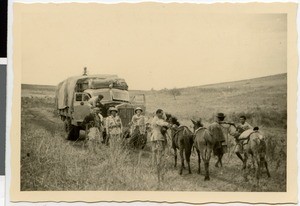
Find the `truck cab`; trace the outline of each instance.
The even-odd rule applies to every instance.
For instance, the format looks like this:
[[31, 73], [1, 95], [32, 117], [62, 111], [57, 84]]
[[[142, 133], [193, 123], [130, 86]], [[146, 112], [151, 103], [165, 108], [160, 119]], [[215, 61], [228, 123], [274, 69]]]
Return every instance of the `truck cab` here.
[[[85, 128], [82, 124], [84, 119], [90, 112], [92, 106], [90, 102], [101, 94], [104, 98], [100, 101], [104, 106], [102, 113], [103, 118], [108, 117], [108, 109], [113, 106], [118, 109], [118, 113], [122, 121], [124, 129], [128, 128], [128, 126], [134, 114], [134, 110], [136, 106], [142, 107], [145, 112], [145, 97], [143, 94], [130, 97], [128, 90], [128, 87], [124, 79], [121, 79], [116, 76], [102, 77], [104, 76], [85, 76], [83, 77], [78, 77], [78, 79], [72, 80], [62, 83], [59, 84], [56, 94], [57, 100], [57, 105], [60, 117], [64, 121], [67, 133], [68, 133], [68, 139], [78, 139], [79, 131]], [[67, 88], [72, 82], [74, 91], [72, 88]], [[66, 106], [63, 105], [58, 103], [61, 102], [66, 103]], [[62, 100], [63, 96], [66, 98]]]

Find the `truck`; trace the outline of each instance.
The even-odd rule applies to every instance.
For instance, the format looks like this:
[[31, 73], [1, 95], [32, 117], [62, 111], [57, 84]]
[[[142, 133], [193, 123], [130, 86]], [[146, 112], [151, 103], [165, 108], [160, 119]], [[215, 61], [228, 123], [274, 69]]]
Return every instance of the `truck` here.
[[141, 107], [145, 113], [146, 108], [145, 105], [145, 94], [139, 94], [132, 96], [129, 95], [128, 86], [124, 78], [120, 78], [116, 75], [106, 75], [102, 74], [96, 75], [88, 75], [84, 73], [82, 76], [76, 76], [70, 77], [61, 82], [57, 85], [55, 98], [57, 111], [60, 118], [64, 123], [65, 130], [69, 140], [76, 140], [79, 138], [80, 130], [85, 130], [83, 123], [84, 118], [91, 112], [91, 105], [88, 101], [92, 98], [94, 98], [101, 94], [103, 98], [101, 102], [104, 106], [104, 110], [101, 115], [105, 118], [109, 115], [108, 112], [109, 107], [114, 107], [118, 109], [118, 113], [121, 119], [125, 131], [128, 128], [136, 107]]

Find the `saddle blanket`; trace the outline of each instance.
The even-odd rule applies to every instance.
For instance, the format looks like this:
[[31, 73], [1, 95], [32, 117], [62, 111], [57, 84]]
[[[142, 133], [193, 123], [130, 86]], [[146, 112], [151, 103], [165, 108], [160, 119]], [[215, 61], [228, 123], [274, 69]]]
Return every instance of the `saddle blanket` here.
[[258, 131], [254, 131], [251, 129], [244, 131], [239, 137], [238, 139], [247, 139], [251, 134], [255, 133], [258, 135], [256, 135], [261, 141], [263, 139], [263, 135]]

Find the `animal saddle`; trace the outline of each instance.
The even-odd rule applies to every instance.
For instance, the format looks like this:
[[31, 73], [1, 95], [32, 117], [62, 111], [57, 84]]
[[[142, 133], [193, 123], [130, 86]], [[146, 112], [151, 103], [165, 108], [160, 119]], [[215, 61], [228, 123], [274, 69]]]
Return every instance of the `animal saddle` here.
[[177, 127], [174, 127], [172, 128], [174, 132], [173, 137], [175, 137], [177, 133], [178, 134], [181, 130], [182, 132], [184, 130], [186, 126], [181, 126]]
[[210, 134], [209, 129], [208, 131], [206, 127], [200, 127], [194, 131], [193, 139], [194, 138], [196, 137], [196, 133], [201, 130], [207, 130], [207, 131], [211, 136], [211, 132]]
[[245, 145], [249, 143], [250, 137], [253, 133], [254, 133], [256, 132], [251, 129], [250, 129], [248, 130], [247, 130], [241, 133], [239, 137], [238, 136], [237, 141], [242, 143], [242, 145]]

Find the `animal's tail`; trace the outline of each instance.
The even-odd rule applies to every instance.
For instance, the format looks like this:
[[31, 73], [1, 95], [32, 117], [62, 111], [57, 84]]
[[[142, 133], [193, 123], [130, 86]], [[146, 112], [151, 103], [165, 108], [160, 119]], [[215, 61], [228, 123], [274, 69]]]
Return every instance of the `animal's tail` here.
[[185, 126], [183, 130], [183, 135], [186, 136], [189, 134], [187, 128]]

